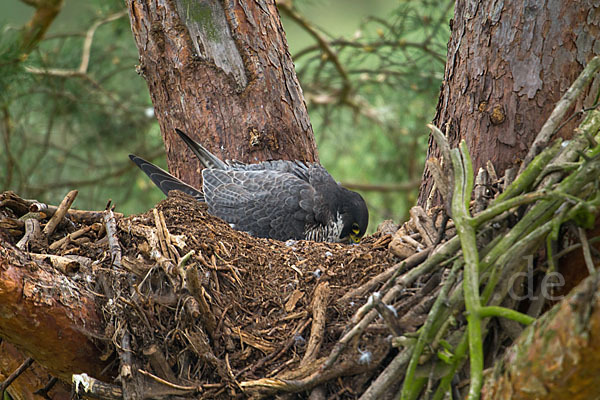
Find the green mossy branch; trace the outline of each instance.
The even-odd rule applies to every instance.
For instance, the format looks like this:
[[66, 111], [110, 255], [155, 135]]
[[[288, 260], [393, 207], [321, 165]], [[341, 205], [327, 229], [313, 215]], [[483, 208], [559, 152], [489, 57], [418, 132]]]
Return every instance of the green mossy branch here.
[[462, 261], [456, 260], [438, 296], [429, 313], [426, 321], [421, 329], [406, 371], [404, 383], [401, 394], [401, 400], [415, 399], [418, 395], [421, 387], [415, 384], [414, 378], [417, 367], [422, 354], [427, 344], [432, 342], [434, 337], [438, 331], [444, 320], [439, 317], [443, 309], [448, 309], [448, 295], [456, 280], [463, 265]]
[[480, 312], [481, 305], [479, 289], [479, 253], [477, 248], [476, 233], [470, 220], [469, 205], [473, 189], [473, 170], [470, 156], [465, 142], [461, 140], [460, 149], [451, 149], [451, 155], [454, 172], [454, 189], [452, 201], [452, 215], [461, 244], [465, 264], [463, 276], [463, 290], [465, 302], [470, 362], [470, 385], [468, 399], [478, 399], [483, 382], [483, 366], [484, 362]]
[[[521, 168], [522, 172], [486, 209], [474, 216], [470, 216], [470, 204], [473, 192], [473, 170], [465, 142], [461, 142], [459, 149], [448, 150], [446, 138], [439, 129], [432, 127], [434, 138], [446, 157], [451, 157], [453, 186], [451, 213], [458, 234], [445, 245], [458, 240], [462, 254], [458, 250], [458, 243], [451, 243], [458, 256], [443, 285], [439, 296], [430, 311], [411, 353], [399, 398], [405, 400], [418, 398], [424, 387], [434, 388], [433, 399], [445, 399], [457, 372], [469, 357], [470, 382], [468, 399], [480, 398], [483, 381], [484, 355], [483, 346], [490, 318], [504, 318], [529, 326], [535, 321], [534, 317], [500, 305], [509, 294], [513, 277], [527, 268], [524, 257], [535, 252], [564, 222], [572, 220], [588, 226], [598, 211], [597, 178], [600, 174], [600, 111], [591, 108], [580, 125], [573, 140], [565, 142], [557, 140]], [[467, 325], [453, 348], [446, 345], [431, 362], [441, 362], [445, 367], [443, 375], [429, 378], [435, 380], [428, 383], [417, 377], [417, 368], [423, 363], [425, 350], [435, 336], [439, 342], [443, 336], [453, 332], [439, 332], [439, 328], [456, 312], [465, 314]], [[578, 93], [587, 85], [600, 65], [600, 58], [596, 58], [584, 71], [574, 85], [578, 85]], [[507, 228], [505, 222], [518, 207], [521, 211], [521, 216], [514, 226]], [[490, 231], [495, 238], [482, 240]]]

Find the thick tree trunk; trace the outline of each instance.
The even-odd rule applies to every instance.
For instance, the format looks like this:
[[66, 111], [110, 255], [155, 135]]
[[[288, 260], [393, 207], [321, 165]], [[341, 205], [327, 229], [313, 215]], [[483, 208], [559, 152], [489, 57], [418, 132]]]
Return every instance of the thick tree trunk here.
[[[472, 157], [475, 172], [490, 159], [501, 176], [506, 169], [517, 165], [527, 152], [535, 136], [560, 98], [590, 59], [600, 52], [600, 0], [538, 1], [514, 2], [457, 0], [452, 27], [452, 34], [448, 49], [444, 82], [441, 91], [434, 123], [444, 131], [449, 124], [449, 142], [453, 148], [464, 138]], [[419, 197], [419, 205], [426, 206], [433, 184], [430, 171], [426, 167]], [[558, 134], [564, 137], [570, 137], [581, 118], [574, 118]], [[439, 157], [439, 151], [431, 139], [427, 158]], [[572, 111], [579, 110], [582, 106], [580, 101]], [[439, 198], [433, 201], [432, 205], [439, 203]]]
[[165, 1], [147, 0], [139, 1], [127, 0], [133, 33], [140, 53], [139, 71], [147, 81], [165, 143], [169, 168], [175, 175], [197, 187], [200, 183], [200, 166], [174, 132], [175, 128], [182, 129], [222, 158], [255, 162], [268, 159], [296, 159], [316, 162], [317, 156], [312, 129], [275, 3], [271, 0], [228, 2], [213, 0], [198, 1], [184, 0]]

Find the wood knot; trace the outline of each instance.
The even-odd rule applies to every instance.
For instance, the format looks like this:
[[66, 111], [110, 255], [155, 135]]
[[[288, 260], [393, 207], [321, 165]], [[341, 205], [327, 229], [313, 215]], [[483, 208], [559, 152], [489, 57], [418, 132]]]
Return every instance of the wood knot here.
[[249, 132], [249, 140], [250, 144], [252, 147], [256, 147], [260, 145], [262, 141], [260, 132], [255, 128], [251, 128]]
[[256, 150], [261, 149], [267, 148], [272, 151], [279, 151], [279, 146], [277, 138], [274, 133], [270, 133], [263, 130], [259, 130], [254, 127], [248, 131], [249, 139], [249, 143], [252, 148]]
[[494, 105], [490, 114], [490, 119], [493, 125], [499, 125], [501, 124], [505, 121], [506, 117], [502, 106], [497, 104], [498, 105]]

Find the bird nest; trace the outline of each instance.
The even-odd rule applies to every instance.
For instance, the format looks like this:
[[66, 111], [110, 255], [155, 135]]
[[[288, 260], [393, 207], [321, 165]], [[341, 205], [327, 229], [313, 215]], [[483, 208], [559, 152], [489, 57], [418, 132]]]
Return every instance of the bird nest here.
[[[220, 383], [214, 390], [230, 397], [241, 382], [293, 372], [329, 350], [360, 303], [335, 304], [347, 291], [384, 270], [391, 261], [387, 249], [390, 237], [370, 238], [358, 246], [300, 241], [279, 242], [267, 239], [257, 239], [232, 229], [224, 222], [209, 215], [205, 206], [182, 195], [169, 198], [145, 215], [121, 219], [118, 223], [120, 241], [126, 250], [122, 262], [134, 273], [136, 292], [128, 296], [128, 301], [104, 306], [110, 317], [108, 338], [127, 324], [127, 331], [137, 340], [136, 353], [154, 346], [166, 356], [168, 370], [172, 370], [176, 381], [196, 385]], [[312, 360], [304, 360], [315, 311], [327, 314], [326, 329], [317, 345], [323, 353], [313, 351]], [[119, 286], [129, 293], [130, 274], [117, 276]], [[169, 256], [155, 263], [157, 249]], [[189, 260], [182, 263], [182, 256], [188, 254]]]
[[[82, 292], [93, 294], [104, 321], [104, 333], [94, 340], [104, 345], [104, 359], [114, 360], [111, 376], [120, 379], [123, 387], [112, 387], [113, 392], [119, 394], [128, 385], [150, 397], [166, 395], [191, 395], [202, 398], [228, 398], [244, 395], [264, 396], [279, 391], [302, 391], [321, 385], [327, 396], [337, 394], [337, 398], [355, 398], [393, 350], [389, 339], [390, 329], [383, 320], [370, 325], [366, 331], [341, 347], [339, 341], [354, 325], [353, 317], [367, 301], [369, 293], [384, 284], [400, 266], [388, 249], [392, 235], [380, 232], [365, 238], [359, 245], [259, 239], [232, 229], [224, 222], [208, 214], [205, 205], [181, 193], [171, 191], [171, 196], [143, 215], [124, 217], [110, 211], [79, 214], [74, 209], [66, 213], [47, 240], [26, 237], [30, 229], [18, 218], [27, 215], [29, 220], [44, 221], [57, 211], [7, 192], [3, 194], [0, 209], [4, 231], [22, 239], [17, 245], [41, 261], [49, 261]], [[413, 330], [421, 324], [428, 307], [408, 312], [420, 302], [431, 303], [440, 278], [425, 275], [398, 297], [394, 309], [387, 308], [388, 313], [406, 315], [393, 322], [405, 331]], [[296, 382], [297, 388], [281, 387], [283, 382]], [[361, 379], [347, 378], [361, 373]]]

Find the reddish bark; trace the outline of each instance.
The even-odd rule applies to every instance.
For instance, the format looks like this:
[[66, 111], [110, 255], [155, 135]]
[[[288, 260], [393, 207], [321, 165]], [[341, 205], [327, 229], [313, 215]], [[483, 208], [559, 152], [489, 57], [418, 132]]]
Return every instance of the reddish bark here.
[[147, 81], [165, 144], [169, 168], [172, 173], [194, 186], [200, 186], [200, 165], [176, 136], [174, 129], [178, 127], [203, 144], [221, 158], [255, 162], [268, 159], [298, 159], [308, 161], [318, 160], [312, 130], [276, 6], [273, 0], [254, 2], [245, 0], [237, 2], [175, 0], [171, 1], [148, 0], [138, 1], [127, 0], [134, 37], [140, 53], [140, 72]]
[[[597, 0], [542, 1], [532, 2], [474, 1], [457, 0], [452, 25], [452, 35], [449, 43], [444, 81], [433, 123], [444, 131], [446, 124], [450, 124], [449, 141], [454, 148], [462, 139], [466, 140], [472, 158], [475, 171], [491, 159], [500, 177], [507, 168], [517, 165], [526, 153], [538, 132], [560, 98], [592, 57], [600, 52], [600, 21]], [[419, 196], [419, 204], [425, 206], [433, 184], [430, 172], [426, 167]], [[576, 117], [559, 132], [562, 137], [570, 137], [580, 120]], [[437, 148], [430, 138], [428, 157], [440, 157]], [[596, 93], [597, 81], [590, 93]], [[575, 109], [581, 109], [581, 100]]]
[[28, 259], [15, 248], [7, 248], [0, 244], [0, 315], [2, 315], [0, 327], [0, 336], [27, 354], [30, 354], [52, 374], [69, 382], [72, 374], [85, 372], [97, 378], [107, 377], [101, 372], [107, 363], [100, 360], [101, 355], [89, 336], [103, 331], [96, 310], [95, 299], [91, 296], [80, 292], [56, 271], [47, 271]]
[[[34, 391], [43, 389], [50, 381], [52, 377], [47, 370], [37, 363], [32, 363], [20, 376], [15, 379], [7, 389], [13, 399], [26, 400], [42, 399], [42, 395], [35, 395]], [[26, 358], [10, 343], [3, 341], [0, 345], [0, 354], [3, 354], [0, 358], [0, 381], [4, 380], [18, 368]], [[57, 380], [48, 392], [48, 396], [54, 400], [67, 400], [71, 399], [71, 386]]]

